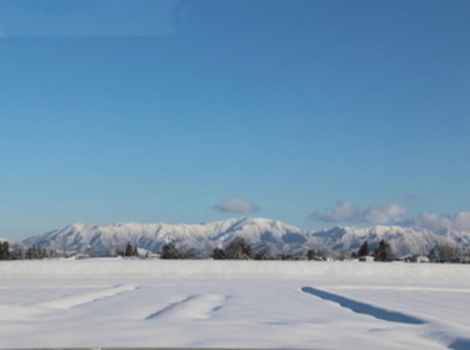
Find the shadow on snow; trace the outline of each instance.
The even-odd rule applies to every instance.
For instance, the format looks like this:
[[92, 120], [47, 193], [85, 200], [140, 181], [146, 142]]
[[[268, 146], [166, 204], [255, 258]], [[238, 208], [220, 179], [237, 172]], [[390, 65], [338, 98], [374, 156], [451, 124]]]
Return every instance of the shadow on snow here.
[[[311, 294], [325, 300], [334, 302], [345, 308], [349, 309], [356, 313], [368, 315], [382, 320], [417, 325], [426, 323], [423, 320], [407, 315], [397, 312], [391, 311], [353, 300], [331, 293], [309, 287], [304, 287], [300, 289], [306, 293]], [[453, 348], [459, 350], [462, 348]]]
[[456, 350], [466, 350], [470, 349], [470, 339], [459, 339], [457, 340], [448, 346], [449, 349]]

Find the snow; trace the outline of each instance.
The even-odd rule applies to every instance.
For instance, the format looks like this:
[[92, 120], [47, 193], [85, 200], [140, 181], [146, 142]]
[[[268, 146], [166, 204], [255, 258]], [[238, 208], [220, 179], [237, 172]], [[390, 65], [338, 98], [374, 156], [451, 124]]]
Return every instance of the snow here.
[[187, 224], [172, 225], [166, 224], [153, 224], [121, 223], [102, 225], [71, 224], [63, 229], [28, 238], [23, 243], [27, 245], [36, 245], [61, 251], [76, 252], [94, 255], [106, 256], [108, 252], [118, 249], [124, 249], [128, 243], [150, 252], [159, 251], [165, 243], [172, 241], [201, 257], [208, 257], [215, 247], [222, 247], [236, 237], [243, 238], [256, 249], [269, 249], [272, 255], [304, 253], [310, 248], [331, 255], [350, 255], [352, 251], [356, 251], [364, 241], [368, 240], [370, 248], [376, 247], [381, 239], [387, 240], [391, 245], [396, 257], [419, 254], [427, 254], [439, 243], [455, 244], [464, 249], [470, 247], [470, 233], [451, 231], [442, 236], [427, 230], [394, 226], [380, 226], [364, 228], [350, 227], [336, 227], [326, 230], [305, 230], [270, 219], [242, 217], [204, 224], [191, 225]]
[[42, 348], [105, 347], [273, 348], [312, 349], [470, 349], [470, 321], [468, 317], [470, 294], [470, 273], [468, 265], [434, 264], [280, 261], [217, 261], [205, 260], [179, 261], [100, 258], [78, 260], [0, 261], [0, 349]]

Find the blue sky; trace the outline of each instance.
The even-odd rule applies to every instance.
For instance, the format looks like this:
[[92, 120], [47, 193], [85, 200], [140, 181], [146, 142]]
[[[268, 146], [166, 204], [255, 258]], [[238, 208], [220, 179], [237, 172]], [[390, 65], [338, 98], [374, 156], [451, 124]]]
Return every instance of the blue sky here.
[[342, 225], [388, 224], [406, 221], [428, 228], [470, 229], [470, 3], [466, 1], [354, 1], [330, 0], [326, 1], [124, 0], [62, 0], [0, 0], [0, 237], [19, 240], [76, 222], [90, 223], [135, 222], [200, 223], [240, 216], [267, 217], [309, 229]]

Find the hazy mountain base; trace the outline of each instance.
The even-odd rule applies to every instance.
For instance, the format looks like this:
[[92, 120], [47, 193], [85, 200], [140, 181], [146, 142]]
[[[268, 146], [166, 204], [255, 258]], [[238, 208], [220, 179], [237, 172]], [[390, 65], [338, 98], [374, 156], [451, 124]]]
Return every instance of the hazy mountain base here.
[[390, 243], [396, 257], [418, 254], [427, 254], [438, 244], [448, 244], [458, 246], [465, 250], [470, 246], [470, 232], [449, 231], [441, 234], [422, 229], [393, 226], [377, 226], [369, 228], [345, 227], [335, 227], [331, 229], [315, 230], [306, 230], [274, 220], [257, 218], [234, 218], [228, 220], [196, 225], [183, 224], [179, 225], [159, 224], [120, 223], [104, 225], [73, 224], [61, 229], [26, 239], [23, 243], [29, 246], [35, 245], [60, 251], [83, 253], [100, 256], [106, 255], [111, 251], [124, 248], [128, 242], [139, 248], [140, 252], [158, 252], [166, 243], [173, 242], [200, 258], [208, 257], [214, 249], [224, 247], [236, 237], [242, 238], [253, 247], [255, 251], [268, 250], [271, 255], [289, 254], [294, 255], [305, 255], [308, 250], [312, 249], [326, 256], [341, 257], [349, 257], [366, 239], [372, 251], [383, 238]]

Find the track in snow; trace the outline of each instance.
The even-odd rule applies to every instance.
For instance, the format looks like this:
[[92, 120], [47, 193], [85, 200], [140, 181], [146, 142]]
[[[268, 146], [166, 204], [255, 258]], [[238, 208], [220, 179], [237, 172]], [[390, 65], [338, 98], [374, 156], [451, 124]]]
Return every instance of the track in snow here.
[[196, 295], [190, 296], [181, 301], [172, 304], [146, 317], [145, 320], [158, 319], [162, 318], [165, 319], [179, 319], [184, 320], [207, 319], [212, 317], [213, 312], [221, 308], [224, 302], [228, 298], [224, 295], [214, 294], [209, 294], [205, 295]]
[[59, 309], [68, 309], [93, 302], [103, 299], [115, 296], [124, 292], [131, 291], [137, 289], [137, 286], [127, 285], [119, 285], [112, 288], [102, 290], [95, 292], [89, 293], [63, 298], [55, 299], [50, 301], [37, 304], [35, 305], [38, 306]]

